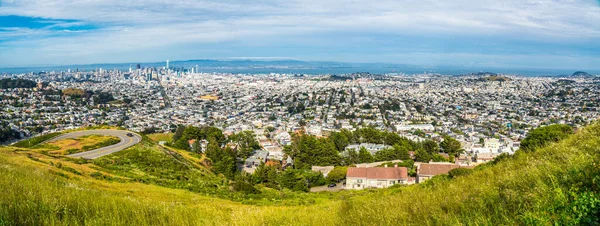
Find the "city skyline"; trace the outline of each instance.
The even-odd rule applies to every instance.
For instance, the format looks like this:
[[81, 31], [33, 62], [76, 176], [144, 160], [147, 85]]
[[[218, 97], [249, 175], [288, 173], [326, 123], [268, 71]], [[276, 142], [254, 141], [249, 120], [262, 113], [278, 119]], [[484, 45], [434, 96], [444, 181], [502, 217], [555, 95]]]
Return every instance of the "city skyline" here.
[[263, 1], [257, 3], [201, 1], [180, 1], [173, 3], [162, 1], [73, 1], [26, 0], [22, 1], [0, 1], [0, 67], [20, 67], [42, 65], [59, 65], [136, 62], [155, 62], [167, 59], [289, 59], [307, 61], [322, 61], [427, 65], [453, 65], [467, 67], [541, 68], [558, 69], [598, 69], [600, 60], [600, 9], [598, 1], [461, 1], [450, 3], [439, 1], [418, 2], [406, 1], [386, 1], [371, 4], [367, 1], [331, 1], [323, 2], [303, 0], [285, 2]]
[[455, 75], [465, 75], [480, 72], [496, 73], [506, 75], [555, 77], [569, 76], [576, 72], [585, 72], [596, 76], [600, 75], [600, 70], [578, 68], [570, 69], [524, 68], [480, 67], [464, 67], [449, 65], [430, 66], [386, 63], [354, 63], [327, 61], [311, 61], [263, 59], [239, 59], [210, 59], [172, 60], [167, 61], [145, 62], [106, 63], [86, 64], [58, 65], [45, 65], [26, 67], [0, 68], [0, 74], [14, 74], [36, 72], [67, 72], [76, 71], [85, 72], [103, 70], [116, 70], [133, 72], [130, 69], [151, 68], [168, 68], [178, 71], [184, 71], [200, 73], [206, 72], [212, 73], [259, 75], [272, 74], [295, 74], [316, 75], [339, 74], [351, 74], [359, 72], [367, 72], [378, 75], [394, 75], [398, 74], [415, 75], [424, 74]]

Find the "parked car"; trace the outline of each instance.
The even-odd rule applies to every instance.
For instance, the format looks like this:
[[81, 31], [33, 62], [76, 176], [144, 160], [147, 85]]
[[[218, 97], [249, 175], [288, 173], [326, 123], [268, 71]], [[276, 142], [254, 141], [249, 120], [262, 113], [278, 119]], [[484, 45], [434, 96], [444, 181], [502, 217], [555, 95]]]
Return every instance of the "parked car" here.
[[329, 183], [328, 188], [332, 188], [337, 186], [337, 184], [333, 183], [334, 184], [330, 184]]

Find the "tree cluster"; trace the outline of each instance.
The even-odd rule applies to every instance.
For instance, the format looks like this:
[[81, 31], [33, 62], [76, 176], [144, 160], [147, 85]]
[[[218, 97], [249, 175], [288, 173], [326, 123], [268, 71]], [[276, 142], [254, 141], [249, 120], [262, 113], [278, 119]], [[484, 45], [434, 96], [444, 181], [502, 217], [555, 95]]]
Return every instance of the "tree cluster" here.
[[294, 159], [295, 168], [300, 169], [309, 169], [313, 166], [340, 165], [341, 159], [334, 143], [331, 139], [325, 138], [317, 138], [311, 135], [294, 135], [292, 138], [292, 144], [284, 148], [284, 153]]
[[37, 83], [33, 81], [25, 79], [15, 79], [8, 78], [4, 79], [1, 79], [0, 82], [0, 89], [4, 89], [23, 88], [33, 88], [37, 86]]
[[[172, 138], [172, 141], [169, 145], [183, 150], [192, 151], [189, 142], [191, 140], [197, 140], [195, 141], [206, 140], [211, 141], [211, 139], [214, 139], [214, 143], [219, 147], [225, 144], [226, 139], [221, 130], [215, 127], [203, 127], [187, 126], [179, 125], [176, 130]], [[200, 152], [202, 150], [195, 150], [196, 152]]]
[[62, 95], [68, 96], [76, 100], [92, 100], [96, 104], [106, 104], [114, 100], [115, 100], [112, 94], [107, 92], [95, 92], [88, 90], [78, 89], [72, 88], [68, 88], [61, 91]]
[[1, 143], [15, 139], [21, 138], [20, 137], [20, 133], [17, 131], [12, 130], [8, 123], [4, 121], [0, 121], [0, 143]]
[[254, 132], [250, 131], [245, 131], [235, 134], [234, 134], [228, 137], [229, 140], [237, 145], [237, 157], [241, 158], [242, 159], [248, 158], [252, 154], [254, 150], [260, 149], [260, 145], [259, 144], [255, 138], [255, 136]]
[[276, 189], [289, 189], [293, 191], [299, 191], [308, 192], [310, 187], [325, 185], [327, 181], [321, 173], [303, 169], [287, 169], [284, 171], [280, 170], [280, 166], [274, 165], [276, 166], [261, 164], [256, 170], [254, 174], [250, 175], [254, 185], [262, 184], [264, 186]]

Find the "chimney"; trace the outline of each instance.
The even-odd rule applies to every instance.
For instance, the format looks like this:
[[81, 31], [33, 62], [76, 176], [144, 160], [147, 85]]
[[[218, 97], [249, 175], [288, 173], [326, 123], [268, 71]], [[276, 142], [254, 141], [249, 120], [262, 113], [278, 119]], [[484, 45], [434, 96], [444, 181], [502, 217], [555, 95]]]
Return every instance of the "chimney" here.
[[398, 168], [398, 164], [397, 163], [393, 166], [396, 168]]

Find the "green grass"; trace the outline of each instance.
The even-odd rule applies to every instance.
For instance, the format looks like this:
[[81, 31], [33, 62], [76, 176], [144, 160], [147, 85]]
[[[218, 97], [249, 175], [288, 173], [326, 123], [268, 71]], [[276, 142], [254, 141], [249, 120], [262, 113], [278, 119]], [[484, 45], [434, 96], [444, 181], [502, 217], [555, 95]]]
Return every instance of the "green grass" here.
[[0, 225], [552, 225], [597, 225], [600, 206], [599, 184], [600, 180], [600, 124], [595, 124], [579, 131], [565, 140], [530, 153], [522, 153], [495, 163], [478, 167], [469, 174], [457, 176], [452, 179], [444, 175], [435, 177], [423, 184], [387, 189], [332, 193], [307, 193], [281, 192], [262, 188], [263, 194], [255, 196], [239, 195], [230, 191], [226, 181], [174, 150], [167, 151], [145, 138], [144, 142], [126, 150], [89, 162], [73, 163], [57, 157], [42, 155], [34, 150], [9, 147], [0, 149], [0, 186], [4, 194], [0, 197]]
[[56, 133], [51, 133], [34, 137], [29, 139], [20, 141], [12, 145], [12, 146], [16, 147], [25, 148], [30, 148], [35, 146], [43, 142], [44, 141], [48, 140], [62, 134], [61, 132], [54, 132]]
[[170, 152], [165, 149], [147, 141], [143, 141], [142, 143], [134, 147], [106, 156], [100, 158], [93, 161], [95, 165], [102, 167], [106, 172], [129, 178], [133, 181], [150, 184], [155, 184], [167, 187], [184, 189], [209, 194], [214, 192], [223, 191], [227, 192], [228, 185], [223, 178], [215, 176], [207, 170], [203, 168], [197, 168], [180, 155], [174, 152]]
[[17, 156], [13, 153], [0, 152], [0, 185], [3, 189], [3, 194], [0, 198], [0, 224], [5, 225], [287, 225], [302, 222], [315, 225], [320, 223], [331, 225], [338, 223], [336, 218], [325, 218], [336, 208], [334, 204], [291, 207], [261, 207], [246, 205], [220, 199], [210, 198], [186, 191], [136, 183], [112, 183], [93, 181], [78, 181], [64, 173], [44, 170], [45, 165], [36, 163], [23, 164], [23, 156]]
[[[237, 201], [248, 204], [261, 205], [303, 205], [331, 200], [338, 196], [338, 193], [316, 195], [304, 193], [298, 193], [287, 190], [279, 191], [267, 188], [261, 188], [261, 194], [247, 194], [231, 191], [229, 181], [223, 175], [215, 175], [209, 170], [197, 162], [199, 158], [188, 152], [170, 148], [161, 147], [150, 141], [144, 140], [140, 144], [128, 149], [94, 160], [94, 165], [99, 166], [98, 170], [124, 178], [128, 178], [128, 181], [157, 185], [170, 188], [183, 189], [205, 195], [215, 197]], [[95, 178], [112, 178], [102, 175], [94, 174]], [[345, 195], [353, 195], [357, 191], [348, 191]]]

